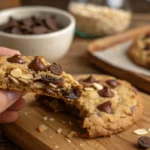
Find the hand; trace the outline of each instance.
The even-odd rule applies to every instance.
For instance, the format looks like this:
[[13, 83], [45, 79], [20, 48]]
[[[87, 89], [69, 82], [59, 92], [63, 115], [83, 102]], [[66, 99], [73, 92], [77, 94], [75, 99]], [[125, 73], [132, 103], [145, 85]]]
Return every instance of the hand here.
[[[23, 108], [25, 104], [25, 100], [21, 97], [24, 95], [24, 92], [15, 91], [5, 90], [0, 90], [0, 124], [3, 123], [8, 123], [16, 121], [16, 120], [18, 117], [18, 111], [22, 109]], [[1, 56], [8, 55], [6, 56], [11, 56], [15, 54], [20, 54], [20, 52], [15, 50], [5, 48], [1, 47], [0, 48], [0, 54]]]

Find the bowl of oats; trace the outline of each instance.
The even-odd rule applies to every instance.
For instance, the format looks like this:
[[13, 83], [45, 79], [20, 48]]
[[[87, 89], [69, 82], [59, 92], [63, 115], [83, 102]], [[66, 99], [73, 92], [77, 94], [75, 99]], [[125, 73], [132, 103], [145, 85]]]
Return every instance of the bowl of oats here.
[[122, 9], [111, 8], [111, 7], [101, 5], [97, 5], [92, 3], [88, 3], [78, 2], [73, 1], [69, 3], [68, 10], [72, 13], [76, 20], [76, 27], [77, 31], [79, 31], [88, 35], [95, 36], [101, 36], [108, 35], [124, 31], [125, 30], [128, 28], [131, 22], [132, 15], [131, 11], [126, 10]]

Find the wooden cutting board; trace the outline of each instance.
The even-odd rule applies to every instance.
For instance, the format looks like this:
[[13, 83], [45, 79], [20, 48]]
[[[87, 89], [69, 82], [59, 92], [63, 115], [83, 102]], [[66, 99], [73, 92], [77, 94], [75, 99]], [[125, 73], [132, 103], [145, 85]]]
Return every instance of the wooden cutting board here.
[[[135, 70], [130, 71], [124, 70], [113, 65], [109, 61], [109, 63], [100, 58], [96, 57], [96, 52], [101, 52], [106, 50], [109, 48], [111, 48], [112, 50], [113, 47], [118, 49], [117, 46], [121, 44], [130, 40], [133, 40], [138, 37], [136, 36], [150, 32], [150, 25], [147, 25], [140, 27], [114, 35], [103, 38], [97, 39], [88, 44], [88, 54], [89, 60], [100, 68], [113, 75], [122, 79], [124, 79], [130, 82], [135, 86], [140, 89], [148, 93], [150, 93], [150, 76], [147, 76], [133, 71]], [[149, 71], [150, 73], [150, 70]]]
[[[20, 116], [17, 122], [11, 124], [3, 125], [2, 124], [2, 128], [7, 137], [20, 147], [25, 150], [52, 150], [56, 149], [61, 150], [137, 150], [137, 140], [139, 136], [132, 133], [135, 130], [141, 128], [150, 128], [150, 111], [149, 113], [150, 105], [150, 96], [143, 94], [144, 104], [145, 106], [143, 115], [140, 121], [139, 121], [125, 131], [114, 136], [110, 137], [90, 139], [86, 139], [74, 137], [70, 139], [71, 141], [70, 143], [65, 140], [65, 136], [72, 130], [79, 130], [77, 125], [74, 122], [76, 118], [69, 116], [69, 114], [58, 113], [54, 113], [39, 107], [39, 106], [34, 100], [34, 94], [30, 93], [25, 96], [26, 102], [26, 107], [20, 112]], [[36, 128], [42, 124], [48, 125], [48, 130], [42, 133], [37, 132]], [[56, 119], [52, 122], [48, 119], [49, 120], [44, 120], [44, 116]], [[62, 129], [61, 135], [55, 131], [60, 128]], [[77, 80], [82, 76], [76, 76]], [[72, 121], [72, 125], [67, 122]], [[148, 135], [150, 136], [150, 132]]]

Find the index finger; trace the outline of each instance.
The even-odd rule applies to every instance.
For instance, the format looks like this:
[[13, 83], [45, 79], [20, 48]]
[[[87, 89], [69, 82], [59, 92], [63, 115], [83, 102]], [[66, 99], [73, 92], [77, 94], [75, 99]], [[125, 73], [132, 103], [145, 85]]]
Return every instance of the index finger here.
[[21, 53], [19, 51], [7, 48], [3, 47], [0, 47], [0, 56], [11, 56], [16, 54], [20, 55]]

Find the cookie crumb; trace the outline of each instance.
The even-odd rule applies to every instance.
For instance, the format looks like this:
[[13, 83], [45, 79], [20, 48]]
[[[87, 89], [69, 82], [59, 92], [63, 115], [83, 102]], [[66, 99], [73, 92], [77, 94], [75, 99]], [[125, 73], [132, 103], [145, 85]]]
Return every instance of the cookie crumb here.
[[50, 136], [50, 139], [52, 139], [52, 136]]
[[28, 112], [24, 112], [25, 115], [28, 115]]
[[66, 137], [69, 138], [76, 137], [80, 134], [79, 133], [75, 131], [71, 131]]
[[83, 146], [80, 142], [80, 146], [82, 147]]
[[49, 119], [52, 123], [55, 119], [53, 118], [49, 118]]
[[43, 124], [37, 127], [37, 131], [42, 133], [43, 132], [46, 130], [47, 130], [48, 127], [45, 125]]
[[45, 117], [42, 118], [46, 121], [47, 119], [48, 121], [48, 117], [45, 116]]
[[57, 149], [58, 147], [56, 144], [55, 148]]
[[71, 143], [71, 140], [67, 138], [64, 139], [69, 143]]
[[136, 130], [132, 132], [135, 134], [140, 135], [144, 135], [148, 133], [147, 129], [143, 128], [139, 129]]
[[59, 135], [62, 131], [62, 129], [60, 127], [58, 130], [57, 128], [57, 132]]

